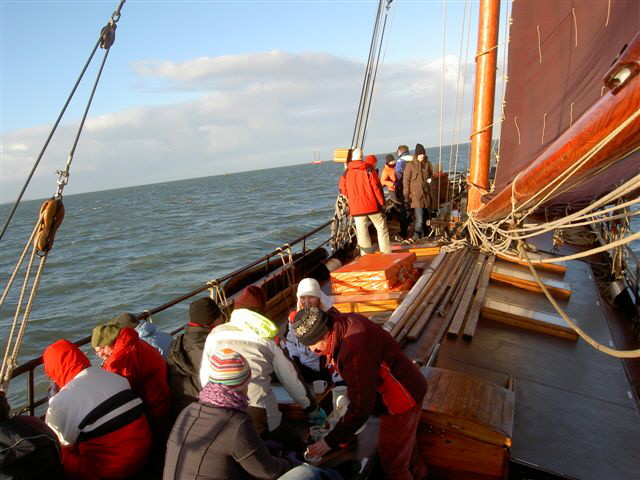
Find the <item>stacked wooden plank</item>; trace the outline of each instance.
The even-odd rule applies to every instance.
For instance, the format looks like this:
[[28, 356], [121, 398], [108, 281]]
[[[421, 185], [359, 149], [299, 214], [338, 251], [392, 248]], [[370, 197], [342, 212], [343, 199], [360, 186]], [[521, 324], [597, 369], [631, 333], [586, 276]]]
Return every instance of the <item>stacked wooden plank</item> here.
[[[504, 257], [499, 257], [500, 261], [493, 270], [490, 278], [495, 281], [486, 294], [481, 307], [481, 313], [483, 317], [520, 328], [543, 333], [567, 339], [577, 341], [578, 335], [559, 315], [548, 311], [547, 301], [543, 300], [541, 304], [538, 298], [543, 298], [541, 288], [537, 281], [522, 261]], [[565, 265], [547, 264], [534, 264], [544, 285], [554, 297], [568, 302], [572, 291], [570, 286], [567, 282], [557, 279], [567, 271]], [[510, 298], [509, 291], [513, 287], [541, 294], [528, 297], [519, 295], [517, 301]], [[542, 253], [537, 256], [543, 258]]]
[[414, 266], [416, 259], [415, 254], [410, 252], [386, 254], [371, 254], [360, 257], [348, 264], [330, 273], [334, 307], [343, 312], [371, 313], [392, 310], [397, 307], [414, 283], [417, 276]]
[[419, 261], [432, 257], [440, 253], [440, 246], [437, 242], [432, 242], [434, 243], [424, 244], [396, 245], [392, 246], [393, 253], [409, 252], [414, 253]]
[[416, 322], [408, 332], [406, 338], [410, 340], [419, 340], [414, 355], [414, 361], [423, 364], [427, 363], [436, 350], [437, 346], [444, 335], [457, 336], [464, 329], [465, 335], [469, 338], [473, 336], [485, 292], [494, 263], [494, 257], [480, 253], [467, 250], [459, 250], [456, 257], [445, 267], [440, 275], [438, 284], [431, 293], [420, 319]]
[[393, 291], [371, 294], [349, 295], [338, 295], [333, 297], [334, 307], [343, 313], [366, 313], [381, 312], [395, 310], [407, 293], [407, 291]]
[[[491, 274], [491, 279], [503, 283], [534, 292], [542, 293], [540, 286], [533, 275], [528, 270], [502, 262], [495, 266]], [[562, 281], [543, 277], [542, 280], [544, 285], [554, 297], [564, 299], [569, 298], [572, 292], [569, 283]]]

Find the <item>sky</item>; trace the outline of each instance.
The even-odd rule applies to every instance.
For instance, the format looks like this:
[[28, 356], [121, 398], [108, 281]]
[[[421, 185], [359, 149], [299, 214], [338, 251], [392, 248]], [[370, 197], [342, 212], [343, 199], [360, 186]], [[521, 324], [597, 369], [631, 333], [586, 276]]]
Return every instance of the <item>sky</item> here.
[[[350, 147], [377, 5], [377, 1], [188, 1], [128, 0], [123, 6], [116, 35], [71, 166], [67, 194], [311, 162], [317, 147], [323, 160], [332, 158], [333, 149]], [[390, 152], [399, 144], [434, 146], [469, 140], [478, 3], [470, 1], [395, 1], [389, 10], [382, 62], [370, 118], [364, 152]], [[0, 0], [0, 203], [14, 202], [100, 32], [119, 2], [115, 0], [60, 1]], [[41, 199], [56, 191], [56, 171], [64, 167], [104, 50], [99, 49], [53, 138], [24, 197]], [[503, 37], [507, 2], [503, 3], [500, 29]], [[503, 69], [503, 54], [499, 52], [499, 70]]]

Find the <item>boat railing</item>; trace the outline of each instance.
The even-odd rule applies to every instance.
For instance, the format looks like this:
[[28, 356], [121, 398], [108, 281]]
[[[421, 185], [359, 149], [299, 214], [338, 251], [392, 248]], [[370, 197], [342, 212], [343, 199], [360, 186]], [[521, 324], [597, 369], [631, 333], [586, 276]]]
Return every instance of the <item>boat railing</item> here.
[[[307, 248], [307, 242], [313, 236], [331, 225], [331, 220], [305, 233], [294, 240], [276, 249], [272, 252], [240, 268], [217, 279], [211, 281], [183, 295], [161, 305], [144, 311], [135, 316], [139, 319], [144, 319], [178, 304], [195, 296], [202, 292], [210, 289], [213, 284], [220, 284], [261, 264], [265, 264], [265, 271], [269, 272], [269, 262], [277, 256], [279, 260], [282, 254], [292, 247], [300, 244], [302, 254], [294, 263], [302, 261], [311, 250]], [[11, 374], [11, 380], [26, 374], [27, 404], [14, 410], [12, 414], [22, 414], [27, 412], [31, 415], [35, 415], [35, 409], [48, 402], [48, 396], [35, 400], [35, 369], [43, 364], [43, 357], [39, 356], [16, 367]], [[92, 340], [90, 335], [72, 343], [79, 347], [87, 345]], [[331, 235], [328, 239], [314, 246], [314, 249], [323, 247], [331, 242]], [[173, 336], [183, 331], [184, 324], [169, 333]]]

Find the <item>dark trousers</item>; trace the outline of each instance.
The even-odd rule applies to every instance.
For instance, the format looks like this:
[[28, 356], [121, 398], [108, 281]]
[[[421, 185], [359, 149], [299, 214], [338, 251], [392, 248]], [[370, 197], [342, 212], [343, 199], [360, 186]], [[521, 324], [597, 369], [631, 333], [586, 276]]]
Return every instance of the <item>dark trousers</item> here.
[[395, 415], [381, 415], [380, 420], [380, 428], [377, 449], [381, 464], [386, 480], [422, 480], [428, 478], [428, 468], [420, 456], [416, 442], [416, 434], [421, 414], [421, 401], [406, 413]]
[[427, 222], [430, 218], [430, 210], [426, 208], [413, 208], [414, 217], [413, 232], [413, 236], [414, 240], [427, 236], [431, 228], [427, 226]]

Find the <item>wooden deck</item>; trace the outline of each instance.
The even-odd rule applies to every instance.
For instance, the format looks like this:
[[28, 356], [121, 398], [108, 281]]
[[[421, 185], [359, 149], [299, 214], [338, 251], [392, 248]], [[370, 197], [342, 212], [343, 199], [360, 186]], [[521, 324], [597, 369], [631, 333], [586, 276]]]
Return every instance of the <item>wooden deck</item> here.
[[[445, 337], [442, 341], [435, 366], [469, 373], [504, 386], [512, 374], [515, 378], [515, 412], [511, 456], [511, 464], [520, 464], [558, 477], [588, 479], [640, 479], [640, 415], [621, 360], [600, 353], [581, 340], [573, 341], [481, 318], [472, 341], [459, 337]], [[613, 347], [612, 334], [589, 265], [581, 261], [567, 262], [568, 270], [564, 275], [546, 272], [544, 276], [570, 283], [572, 296], [562, 302], [569, 316], [598, 341]], [[486, 294], [507, 299], [511, 302], [538, 310], [555, 313], [543, 295], [492, 282]]]

